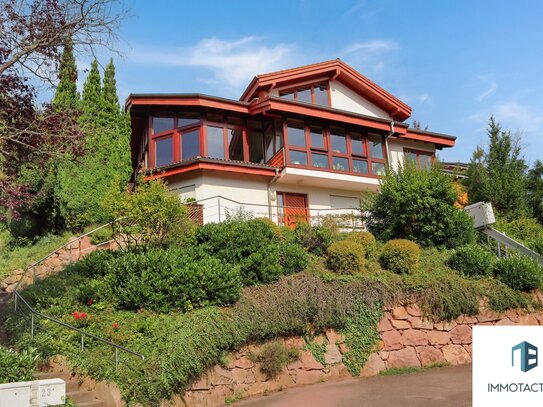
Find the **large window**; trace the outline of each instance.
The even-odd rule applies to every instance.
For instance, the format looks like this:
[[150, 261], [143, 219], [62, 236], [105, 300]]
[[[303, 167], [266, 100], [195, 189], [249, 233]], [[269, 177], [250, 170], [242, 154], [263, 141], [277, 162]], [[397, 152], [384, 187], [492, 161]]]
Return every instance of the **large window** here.
[[365, 132], [361, 130], [352, 131], [338, 126], [326, 127], [314, 125], [307, 125], [301, 122], [286, 120], [285, 129], [288, 140], [288, 161], [291, 165], [296, 166], [371, 176], [382, 176], [385, 171], [385, 147], [381, 135]]
[[228, 158], [231, 160], [244, 161], [244, 151], [243, 134], [243, 130], [227, 129], [228, 135]]
[[200, 145], [199, 141], [200, 137], [200, 129], [190, 131], [181, 134], [181, 160], [187, 160], [193, 158], [200, 155]]
[[315, 104], [323, 106], [329, 106], [329, 91], [327, 83], [321, 83], [319, 84], [309, 85], [297, 87], [298, 88], [284, 89], [279, 91], [279, 97], [290, 100], [295, 100], [300, 102], [309, 103]]
[[174, 119], [173, 117], [165, 116], [155, 116], [152, 118], [152, 122], [153, 134], [159, 134], [169, 130], [172, 130], [174, 127]]
[[207, 126], [207, 157], [223, 159], [225, 158], [224, 147], [224, 129], [221, 127]]

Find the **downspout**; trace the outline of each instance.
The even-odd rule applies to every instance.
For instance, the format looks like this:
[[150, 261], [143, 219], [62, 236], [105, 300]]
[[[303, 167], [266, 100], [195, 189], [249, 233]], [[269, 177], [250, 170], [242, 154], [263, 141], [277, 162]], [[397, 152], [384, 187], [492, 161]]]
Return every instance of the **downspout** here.
[[[268, 183], [267, 189], [268, 195], [268, 205], [269, 219], [273, 221], [273, 216], [271, 198], [271, 186], [276, 182], [280, 175], [279, 168], [275, 168], [275, 175], [272, 180]], [[277, 196], [275, 199], [277, 200]]]
[[387, 134], [385, 136], [385, 147], [387, 155], [387, 161], [390, 167], [392, 165], [392, 161], [388, 143], [388, 139], [389, 137], [394, 135], [395, 133], [394, 125], [394, 121], [391, 121], [390, 123], [390, 127], [391, 131]]

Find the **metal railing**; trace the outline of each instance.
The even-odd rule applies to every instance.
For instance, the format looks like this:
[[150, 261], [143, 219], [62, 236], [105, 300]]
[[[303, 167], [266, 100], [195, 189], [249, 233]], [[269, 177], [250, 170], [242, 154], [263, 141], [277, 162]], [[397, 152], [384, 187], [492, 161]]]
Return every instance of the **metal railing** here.
[[199, 207], [199, 211], [195, 210], [189, 212], [196, 223], [219, 223], [239, 214], [255, 218], [264, 217], [269, 219], [281, 226], [288, 226], [300, 222], [305, 222], [314, 225], [327, 225], [333, 224], [341, 229], [348, 230], [361, 230], [365, 228], [362, 213], [360, 208], [351, 207], [339, 208], [327, 208], [271, 205], [241, 202], [219, 195], [191, 202], [190, 204]]
[[[43, 263], [50, 258], [62, 250], [68, 248], [70, 251], [69, 265], [72, 261], [72, 245], [78, 242], [85, 237], [89, 236], [101, 229], [112, 225], [115, 221], [101, 226], [71, 240], [37, 261], [26, 267], [15, 287], [12, 293], [14, 297], [14, 310], [17, 312], [22, 312], [24, 307], [30, 314], [30, 328], [31, 338], [34, 339], [34, 335], [37, 325], [36, 317], [44, 319], [69, 330], [76, 332], [81, 335], [80, 347], [83, 352], [85, 349], [85, 337], [92, 339], [115, 349], [115, 367], [117, 370], [119, 363], [119, 351], [121, 351], [145, 360], [144, 355], [103, 338], [66, 323], [36, 310], [26, 301], [20, 291], [20, 287], [32, 284], [36, 281], [36, 267]], [[78, 250], [79, 255], [84, 251], [94, 249], [116, 241], [112, 239], [108, 241], [93, 245], [83, 250]], [[26, 284], [28, 278], [31, 280]], [[31, 275], [28, 273], [32, 270]]]

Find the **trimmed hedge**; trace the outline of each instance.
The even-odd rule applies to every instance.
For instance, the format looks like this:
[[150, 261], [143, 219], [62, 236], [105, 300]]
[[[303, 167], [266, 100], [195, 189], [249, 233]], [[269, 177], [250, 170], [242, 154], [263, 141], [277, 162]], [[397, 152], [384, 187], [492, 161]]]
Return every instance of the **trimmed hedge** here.
[[470, 277], [485, 277], [491, 275], [495, 261], [494, 256], [478, 245], [474, 244], [459, 247], [448, 260], [447, 263], [451, 268], [458, 271], [465, 276]]
[[364, 265], [365, 259], [364, 247], [350, 240], [345, 240], [334, 243], [328, 248], [327, 263], [327, 267], [334, 272], [345, 274], [355, 274], [361, 272]]
[[350, 240], [360, 244], [364, 247], [366, 257], [370, 258], [374, 256], [377, 248], [376, 244], [376, 240], [373, 234], [369, 232], [352, 232], [347, 235], [347, 240]]
[[383, 251], [380, 257], [380, 263], [383, 268], [396, 273], [404, 273], [411, 274], [418, 268], [420, 257], [420, 248], [416, 243], [405, 239], [394, 239], [396, 240], [391, 240], [384, 246]]
[[497, 278], [513, 289], [521, 291], [528, 291], [539, 287], [543, 281], [543, 267], [536, 261], [528, 257], [519, 255], [515, 255], [508, 258], [500, 258], [496, 264], [494, 271]]
[[312, 226], [306, 223], [297, 223], [294, 233], [295, 239], [298, 244], [306, 248], [311, 253], [318, 255], [325, 255], [327, 250], [337, 237], [335, 233], [329, 228], [321, 226]]

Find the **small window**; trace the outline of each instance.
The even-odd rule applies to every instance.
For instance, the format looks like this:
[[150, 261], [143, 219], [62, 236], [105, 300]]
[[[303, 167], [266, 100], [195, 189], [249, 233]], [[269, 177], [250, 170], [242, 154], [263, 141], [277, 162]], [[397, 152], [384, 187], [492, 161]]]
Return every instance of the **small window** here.
[[182, 160], [187, 160], [195, 157], [200, 155], [199, 136], [200, 133], [199, 130], [196, 130], [181, 134], [181, 152]]
[[214, 127], [209, 125], [207, 128], [207, 141], [208, 157], [224, 159], [224, 147], [223, 128]]
[[364, 142], [361, 134], [357, 133], [352, 133], [350, 134], [351, 140], [352, 155], [357, 155], [364, 156]]
[[382, 159], [384, 158], [383, 149], [383, 145], [382, 141], [381, 136], [377, 135], [370, 135], [369, 138], [370, 154], [372, 158]]
[[164, 166], [173, 163], [173, 141], [172, 137], [165, 138], [159, 139], [155, 141], [155, 148], [156, 158], [155, 162], [157, 167]]
[[312, 166], [318, 168], [327, 168], [329, 167], [328, 162], [328, 156], [325, 154], [320, 154], [312, 153], [311, 156], [312, 162]]
[[200, 115], [197, 113], [190, 113], [186, 112], [188, 113], [180, 113], [178, 117], [178, 120], [177, 127], [180, 128], [192, 125], [198, 124], [200, 121]]
[[228, 146], [229, 160], [244, 161], [243, 133], [241, 130], [227, 129], [228, 133]]
[[305, 147], [306, 145], [304, 128], [303, 124], [299, 123], [294, 123], [290, 122], [287, 127], [288, 135], [288, 139], [289, 145]]
[[328, 106], [329, 105], [328, 94], [327, 86], [325, 84], [322, 84], [314, 86], [314, 96], [315, 104], [324, 106]]
[[250, 129], [248, 135], [249, 159], [250, 162], [257, 163], [262, 163], [264, 158], [263, 141], [263, 134], [261, 130]]
[[334, 170], [343, 171], [348, 171], [349, 169], [348, 160], [347, 158], [339, 157], [333, 157], [333, 168]]
[[301, 88], [297, 90], [297, 100], [301, 102], [311, 103], [312, 102], [311, 97], [311, 88]]
[[368, 162], [365, 160], [363, 160], [353, 159], [353, 172], [359, 173], [366, 174], [369, 172], [368, 169]]
[[426, 169], [430, 169], [432, 166], [432, 156], [423, 154], [422, 153], [419, 157], [419, 164], [420, 168]]
[[170, 130], [174, 129], [174, 121], [173, 117], [159, 117], [155, 116], [154, 118], [153, 116], [153, 134], [157, 134]]
[[290, 154], [290, 160], [291, 164], [298, 165], [302, 165], [306, 166], [307, 164], [307, 153], [298, 151], [292, 151], [291, 149]]
[[373, 164], [372, 162], [372, 173], [375, 175], [384, 175], [385, 173], [385, 164], [383, 163], [378, 163], [374, 162]]
[[289, 91], [280, 91], [279, 94], [280, 97], [283, 98], [291, 100], [293, 100], [295, 99], [295, 95], [293, 90]]
[[333, 152], [342, 153], [347, 153], [345, 132], [341, 129], [337, 128], [331, 128], [330, 133], [331, 142], [332, 146], [332, 150]]
[[323, 131], [321, 127], [312, 127], [314, 126], [310, 127], [311, 147], [314, 148], [324, 149], [324, 140]]

